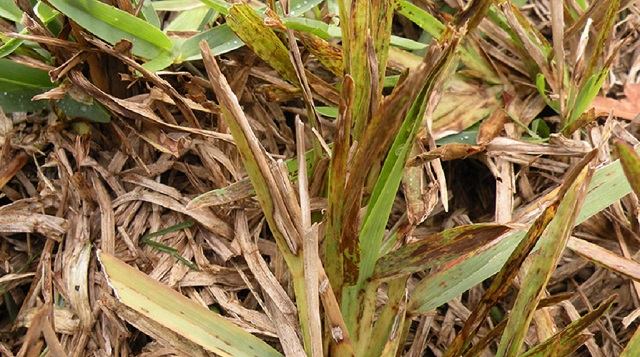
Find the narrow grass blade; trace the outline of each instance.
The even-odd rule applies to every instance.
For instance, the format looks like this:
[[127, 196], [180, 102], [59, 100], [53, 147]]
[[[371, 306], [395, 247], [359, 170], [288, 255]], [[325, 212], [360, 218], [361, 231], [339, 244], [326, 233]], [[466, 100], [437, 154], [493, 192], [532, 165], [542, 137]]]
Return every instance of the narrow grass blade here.
[[[359, 233], [354, 232], [358, 227], [352, 223], [343, 227], [341, 239], [352, 243], [353, 247], [347, 247], [348, 258], [345, 262], [345, 281], [352, 284], [348, 289], [350, 296], [343, 298], [347, 326], [359, 328], [352, 336], [357, 350], [363, 351], [370, 342], [375, 310], [376, 282], [370, 280], [374, 272], [385, 228], [402, 176], [407, 157], [423, 118], [429, 99], [434, 92], [440, 89], [445, 81], [455, 59], [455, 50], [464, 32], [450, 31], [440, 44], [431, 46], [423, 62], [416, 70], [413, 77], [404, 82], [382, 105], [368, 125], [363, 138], [354, 157], [351, 171], [345, 190], [346, 198], [345, 213], [342, 219], [346, 222], [357, 222], [361, 200], [359, 194], [364, 186], [366, 176], [374, 162], [386, 152], [387, 156], [375, 183]], [[407, 115], [403, 115], [404, 108], [411, 103]], [[357, 235], [358, 241], [353, 241]]]
[[153, 3], [150, 1], [145, 1], [142, 6], [141, 8], [140, 15], [141, 13], [143, 19], [147, 21], [150, 24], [159, 29], [161, 28], [161, 24], [158, 15], [153, 6]]
[[[435, 50], [427, 54], [433, 62], [425, 65], [429, 70], [424, 73], [423, 87], [416, 97], [400, 128], [389, 130], [389, 117], [384, 110], [386, 104], [392, 105], [392, 101], [383, 104], [379, 114], [373, 118], [360, 148], [354, 159], [354, 171], [363, 170], [359, 175], [366, 173], [372, 162], [368, 155], [378, 152], [388, 145], [383, 140], [391, 133], [397, 133], [372, 192], [368, 207], [359, 234], [361, 246], [368, 248], [363, 252], [359, 281], [362, 282], [371, 277], [378, 258], [378, 254], [388, 216], [391, 210], [395, 194], [400, 184], [406, 161], [426, 109], [427, 101], [433, 92], [439, 89], [437, 86], [442, 84], [455, 58], [454, 54], [462, 34], [456, 34], [451, 42], [447, 43], [439, 51]], [[412, 86], [418, 84], [408, 80], [405, 86]], [[415, 78], [420, 78], [421, 73], [417, 72]], [[372, 148], [375, 146], [382, 146], [382, 148]], [[353, 188], [348, 186], [347, 191]]]
[[594, 150], [582, 160], [580, 164], [573, 170], [572, 175], [567, 178], [561, 188], [553, 203], [547, 207], [531, 226], [527, 232], [525, 237], [511, 254], [508, 260], [485, 292], [481, 300], [468, 318], [459, 334], [458, 334], [445, 353], [443, 357], [451, 357], [460, 355], [467, 347], [476, 333], [481, 324], [488, 315], [491, 309], [503, 295], [507, 292], [526, 258], [530, 253], [549, 224], [554, 218], [558, 208], [565, 196], [576, 176], [584, 166], [590, 162], [598, 152]]
[[623, 170], [628, 181], [635, 194], [640, 198], [640, 159], [639, 155], [635, 152], [631, 146], [619, 140], [615, 142], [615, 146], [617, 150]]
[[168, 56], [174, 45], [165, 34], [157, 28], [147, 22], [128, 13], [106, 4], [97, 0], [53, 0], [48, 2], [59, 11], [73, 20], [81, 26], [112, 45], [124, 38], [133, 43], [132, 54], [148, 59], [152, 59], [161, 56]]
[[[508, 319], [504, 319], [499, 323], [485, 335], [474, 343], [473, 347], [470, 348], [461, 356], [466, 357], [476, 357], [481, 355], [483, 351], [487, 349], [492, 342], [501, 336], [506, 326]], [[536, 308], [540, 309], [555, 305], [560, 302], [568, 299], [572, 297], [572, 294], [566, 294], [556, 295], [549, 298], [542, 299]]]
[[[607, 2], [608, 6], [598, 30], [598, 36], [595, 43], [592, 48], [593, 48], [585, 73], [583, 75], [582, 80], [589, 79], [589, 80], [603, 70], [598, 70], [598, 64], [601, 60], [602, 55], [605, 50], [605, 44], [616, 22], [616, 15], [620, 6], [620, 0], [611, 0]], [[583, 89], [586, 86], [582, 86]]]
[[[613, 295], [600, 304], [597, 308], [589, 312], [577, 320], [568, 325], [555, 335], [521, 355], [519, 357], [529, 357], [562, 356], [567, 356], [581, 345], [585, 340], [579, 335], [599, 318], [605, 314], [614, 303], [618, 295]], [[575, 343], [571, 343], [574, 339], [578, 339]], [[586, 335], [587, 339], [592, 336]]]
[[547, 95], [546, 90], [546, 81], [545, 77], [542, 73], [538, 73], [536, 76], [536, 89], [537, 87], [539, 93], [544, 99], [548, 106], [555, 110], [555, 111], [559, 113], [560, 111], [559, 104], [557, 100], [551, 100], [549, 96]]
[[483, 297], [465, 323], [465, 324], [445, 353], [445, 357], [457, 356], [467, 348], [470, 342], [496, 302], [502, 297], [510, 287], [512, 282], [524, 260], [527, 256], [548, 224], [553, 218], [558, 205], [556, 204], [547, 208], [530, 229], [525, 237], [514, 251], [505, 265], [492, 282], [491, 286], [485, 292]]
[[511, 356], [519, 354], [524, 338], [537, 306], [542, 296], [547, 283], [563, 251], [573, 229], [581, 206], [585, 199], [587, 188], [593, 174], [593, 168], [587, 165], [575, 179], [559, 207], [555, 217], [540, 240], [538, 253], [533, 257], [533, 262], [522, 283], [522, 287], [517, 297], [499, 346], [497, 356]]
[[[377, 101], [382, 95], [383, 86], [387, 68], [387, 63], [389, 52], [389, 47], [394, 36], [391, 35], [392, 31], [392, 25], [395, 7], [398, 0], [373, 0], [370, 5], [371, 19], [371, 26], [373, 45], [373, 53], [376, 58], [377, 73], [371, 73], [371, 80], [377, 90], [372, 93], [372, 100], [377, 108]], [[396, 38], [396, 44], [408, 50], [417, 50], [427, 47], [422, 44], [418, 43], [419, 48], [414, 48], [407, 47], [416, 42], [411, 40], [402, 38]]]
[[[488, 62], [480, 49], [467, 39], [462, 44], [459, 48], [460, 61], [468, 68], [467, 73], [472, 73], [488, 83], [502, 83], [489, 62]], [[446, 28], [439, 20], [429, 13], [406, 0], [401, 0], [396, 5], [396, 11], [409, 19], [434, 38], [439, 39]], [[476, 27], [472, 24], [476, 24], [485, 17], [484, 15], [488, 9], [488, 6], [476, 6], [472, 9], [467, 9], [462, 13], [457, 15], [458, 21], [470, 20], [471, 27], [466, 27], [470, 33]], [[491, 2], [481, 1], [477, 1], [472, 4], [489, 5]]]
[[232, 6], [232, 5], [222, 0], [199, 0], [203, 3], [215, 10], [224, 15], [228, 15], [229, 14], [229, 10]]
[[493, 241], [509, 230], [506, 226], [495, 224], [477, 224], [457, 227], [438, 233], [414, 243], [407, 245], [380, 258], [376, 264], [373, 279], [381, 279], [411, 274], [417, 271], [431, 268], [469, 253]]
[[377, 319], [373, 329], [371, 339], [364, 356], [396, 356], [398, 348], [405, 341], [402, 338], [402, 329], [405, 324], [407, 315], [406, 312], [407, 294], [406, 285], [408, 277], [401, 277], [388, 282], [387, 287], [387, 292], [388, 300]]
[[[445, 270], [435, 273], [420, 281], [412, 292], [408, 310], [413, 314], [425, 313], [438, 307], [451, 299], [483, 281], [499, 271], [517, 245], [525, 236], [525, 231], [514, 231], [495, 245], [475, 255], [470, 256]], [[629, 193], [631, 189], [624, 175], [620, 162], [616, 161], [597, 170], [593, 176], [587, 196], [578, 216], [577, 223], [579, 224]], [[557, 192], [553, 190], [544, 200], [552, 199]]]
[[245, 331], [213, 312], [144, 274], [111, 255], [98, 250], [97, 256], [107, 280], [120, 302], [187, 339], [218, 355], [234, 357], [247, 356], [265, 357], [270, 356], [282, 356], [281, 354], [261, 340]]
[[142, 237], [142, 240], [146, 240], [177, 231], [188, 228], [192, 226], [193, 226], [194, 222], [190, 221], [186, 221], [181, 223], [180, 223], [152, 233], [146, 235]]
[[397, 13], [406, 17], [432, 36], [438, 39], [445, 29], [445, 25], [432, 15], [407, 0], [397, 1], [396, 9]]
[[[40, 19], [45, 25], [49, 24], [59, 16], [59, 13], [43, 3], [39, 1], [33, 6], [34, 11]], [[24, 42], [24, 40], [16, 38], [12, 38], [4, 41], [4, 35], [2, 35], [4, 43], [0, 48], [0, 58], [6, 57], [18, 49]], [[0, 3], [0, 18], [3, 9], [6, 11], [14, 11], [1, 4], [7, 0], [2, 0]], [[23, 28], [19, 33], [22, 35], [28, 34], [28, 28]], [[14, 20], [17, 24], [20, 20], [21, 14], [16, 21]], [[14, 6], [12, 2], [8, 1]]]
[[567, 125], [571, 125], [587, 108], [599, 92], [608, 74], [608, 68], [606, 68], [601, 70], [588, 79], [579, 93], [571, 110], [567, 121]]
[[167, 32], [172, 31], [202, 31], [205, 25], [212, 19], [214, 11], [211, 9], [203, 5], [204, 6], [197, 7], [179, 12], [178, 16], [171, 21], [163, 30]]
[[338, 110], [338, 118], [336, 122], [336, 132], [330, 165], [330, 175], [328, 179], [328, 196], [327, 229], [325, 237], [325, 252], [324, 265], [333, 289], [337, 294], [338, 301], [341, 301], [341, 297], [344, 280], [344, 259], [340, 242], [341, 233], [344, 226], [343, 220], [344, 210], [345, 185], [347, 178], [347, 171], [348, 153], [350, 145], [350, 138], [351, 124], [348, 120], [352, 115], [347, 112], [352, 110], [354, 84], [351, 76], [345, 74], [341, 94], [341, 98]]
[[[370, 69], [372, 65], [378, 66], [374, 63], [375, 59], [369, 57], [368, 52], [374, 50], [368, 46], [372, 46], [372, 37], [369, 29], [371, 20], [370, 5], [369, 0], [354, 0], [349, 3], [348, 17], [342, 18], [343, 60], [344, 72], [352, 77], [355, 87], [353, 102], [352, 118], [350, 120], [353, 124], [352, 138], [356, 141], [361, 140], [365, 129], [370, 119], [372, 100], [377, 102], [378, 98], [371, 98], [372, 81]], [[347, 44], [348, 48], [343, 45]]]
[[198, 267], [194, 264], [185, 258], [180, 255], [176, 249], [154, 241], [151, 238], [170, 233], [190, 227], [194, 224], [193, 221], [186, 221], [150, 234], [146, 235], [141, 238], [141, 241], [148, 245], [153, 247], [168, 254], [175, 259], [186, 265], [190, 268], [196, 271], [199, 271]]

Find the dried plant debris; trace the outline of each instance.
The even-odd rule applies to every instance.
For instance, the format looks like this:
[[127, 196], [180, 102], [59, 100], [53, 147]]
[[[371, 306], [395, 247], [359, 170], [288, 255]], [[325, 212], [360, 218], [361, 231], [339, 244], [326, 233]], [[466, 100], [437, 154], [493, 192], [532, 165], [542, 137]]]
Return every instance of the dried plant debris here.
[[634, 1], [365, 1], [289, 0], [233, 4], [218, 0], [148, 2], [81, 0], [51, 0], [44, 2], [0, 1], [0, 355], [13, 356], [357, 356], [640, 356], [640, 225], [638, 198], [640, 9]]

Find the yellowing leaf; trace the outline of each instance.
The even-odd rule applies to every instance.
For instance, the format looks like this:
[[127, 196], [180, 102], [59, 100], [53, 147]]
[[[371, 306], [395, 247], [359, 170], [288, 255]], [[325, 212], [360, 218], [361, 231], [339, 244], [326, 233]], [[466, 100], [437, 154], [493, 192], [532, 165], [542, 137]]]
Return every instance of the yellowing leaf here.
[[189, 340], [218, 355], [235, 357], [248, 356], [264, 357], [273, 356], [282, 356], [281, 354], [261, 340], [238, 327], [212, 311], [128, 265], [110, 254], [98, 250], [97, 255], [107, 280], [120, 302], [156, 322]]

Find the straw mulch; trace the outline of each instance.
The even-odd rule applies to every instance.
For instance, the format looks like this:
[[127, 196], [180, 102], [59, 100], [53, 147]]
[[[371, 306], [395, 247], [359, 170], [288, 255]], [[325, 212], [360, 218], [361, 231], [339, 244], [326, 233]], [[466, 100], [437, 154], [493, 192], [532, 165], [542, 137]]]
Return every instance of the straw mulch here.
[[[45, 343], [52, 353], [63, 352], [70, 356], [154, 356], [180, 354], [180, 349], [157, 340], [160, 327], [130, 320], [137, 317], [117, 302], [94, 256], [97, 249], [113, 254], [144, 273], [204, 305], [212, 307], [237, 325], [278, 347], [277, 329], [262, 307], [262, 292], [243, 255], [242, 244], [256, 247], [284, 288], [291, 290], [290, 279], [255, 198], [225, 122], [221, 118], [208, 80], [200, 63], [155, 75], [147, 72], [140, 80], [131, 73], [134, 60], [96, 40], [86, 45], [103, 54], [111, 91], [107, 94], [91, 83], [77, 67], [67, 74], [74, 85], [110, 105], [115, 114], [110, 124], [91, 124], [91, 134], [79, 136], [70, 124], [58, 121], [54, 113], [0, 115], [1, 154], [0, 159], [0, 290], [0, 355], [36, 355]], [[438, 202], [427, 220], [413, 232], [417, 238], [460, 224], [495, 221], [496, 217], [516, 217], [561, 180], [575, 158], [585, 152], [587, 138], [575, 137], [573, 142], [550, 145], [547, 152], [539, 152], [540, 146], [511, 141], [503, 131], [504, 141], [497, 141], [483, 153], [444, 164], [450, 196], [448, 211]], [[576, 352], [575, 356], [616, 356], [637, 327], [640, 284], [597, 265], [567, 250], [549, 285], [549, 295], [571, 294], [549, 309], [547, 325], [563, 326], [616, 293], [619, 299], [606, 316], [591, 327], [592, 338]], [[294, 118], [306, 116], [300, 99], [286, 95], [287, 85], [246, 47], [221, 57], [220, 64], [263, 146], [275, 158], [294, 158], [296, 151]], [[411, 356], [441, 354], [482, 294], [481, 284], [428, 315], [416, 317], [410, 340], [418, 345], [406, 346]], [[638, 10], [631, 7], [631, 15], [617, 26], [612, 43], [627, 36], [629, 43], [621, 49], [597, 105], [600, 112], [622, 105], [634, 116], [639, 110], [633, 103], [618, 100], [627, 97], [638, 98], [639, 51], [637, 37]], [[595, 216], [577, 229], [574, 235], [635, 259], [640, 247], [636, 198], [628, 198]], [[515, 182], [513, 207], [496, 200], [504, 188], [496, 182], [495, 156], [516, 164], [516, 170], [500, 180]], [[195, 225], [153, 239], [199, 267], [195, 271], [168, 253], [141, 241], [142, 236], [190, 220]], [[311, 210], [319, 216], [327, 206], [322, 196], [324, 175], [321, 168], [310, 181]], [[220, 204], [197, 208], [186, 207], [196, 195], [233, 185]], [[544, 108], [544, 102], [522, 95], [519, 108], [530, 117], [543, 116], [551, 124], [557, 119]], [[538, 22], [542, 33], [551, 33], [544, 1], [535, 1], [527, 13]], [[338, 81], [306, 53], [302, 54], [308, 68], [331, 83]], [[388, 227], [406, 219], [406, 203], [400, 192]], [[396, 33], [409, 37], [416, 34], [415, 26], [397, 18]], [[331, 142], [334, 122], [326, 117], [322, 123], [326, 142]], [[532, 328], [527, 342], [533, 345], [550, 333]], [[318, 103], [337, 106], [335, 93], [327, 93]], [[499, 307], [508, 312], [518, 285]], [[81, 259], [88, 259], [87, 271], [77, 271]], [[589, 129], [593, 132], [603, 129], [604, 119]], [[489, 323], [479, 331], [483, 335], [492, 327]], [[637, 135], [635, 121], [627, 129]], [[424, 196], [437, 201], [436, 192]], [[517, 81], [516, 69], [508, 75]], [[621, 129], [630, 121], [618, 121]]]

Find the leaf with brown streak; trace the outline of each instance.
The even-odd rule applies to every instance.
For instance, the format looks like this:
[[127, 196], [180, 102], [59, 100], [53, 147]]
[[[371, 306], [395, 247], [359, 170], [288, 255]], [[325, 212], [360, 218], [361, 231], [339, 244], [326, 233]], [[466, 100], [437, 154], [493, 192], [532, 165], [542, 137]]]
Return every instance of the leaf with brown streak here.
[[640, 158], [631, 146], [621, 141], [616, 141], [615, 146], [620, 157], [621, 164], [626, 177], [630, 184], [635, 194], [640, 198]]
[[497, 302], [508, 290], [525, 260], [529, 255], [547, 227], [554, 217], [559, 206], [577, 175], [585, 165], [589, 163], [595, 156], [598, 151], [591, 151], [571, 173], [567, 178], [564, 185], [560, 187], [554, 201], [549, 205], [533, 223], [522, 240], [511, 254], [508, 260], [492, 282], [490, 286], [485, 292], [482, 298], [470, 315], [461, 330], [445, 353], [444, 357], [458, 356], [466, 349], [472, 338], [476, 336], [477, 331], [489, 313], [491, 309]]
[[405, 246], [380, 258], [376, 264], [374, 278], [378, 279], [410, 274], [414, 272], [431, 268], [469, 253], [497, 239], [510, 228], [506, 226], [495, 224], [477, 224], [453, 228], [433, 235], [414, 243]]
[[252, 7], [245, 4], [237, 4], [229, 9], [229, 15], [226, 16], [227, 24], [236, 35], [262, 59], [278, 72], [284, 79], [299, 87], [300, 85], [296, 72], [290, 59], [288, 50], [271, 28], [268, 27]]
[[444, 91], [441, 99], [433, 115], [433, 124], [432, 129], [436, 139], [440, 138], [453, 133], [457, 133], [472, 126], [474, 124], [485, 118], [498, 109], [500, 104], [499, 98], [499, 94], [502, 89], [502, 86], [484, 86], [463, 79], [457, 75], [448, 83], [448, 87]]
[[341, 48], [317, 36], [303, 32], [295, 31], [296, 36], [298, 39], [304, 46], [310, 52], [331, 72], [336, 76], [341, 77], [343, 72], [342, 53]]
[[[603, 302], [595, 309], [589, 312], [577, 320], [573, 322], [551, 337], [520, 356], [521, 357], [532, 357], [537, 356], [541, 357], [554, 355], [561, 356], [567, 356], [584, 343], [591, 336], [586, 334], [586, 339], [580, 334], [584, 331], [601, 317], [609, 310], [617, 298], [617, 295], [612, 295]], [[575, 340], [575, 344], [571, 342]]]
[[566, 180], [570, 187], [561, 189], [565, 191], [564, 197], [558, 207], [557, 212], [538, 242], [539, 247], [537, 254], [533, 255], [532, 262], [522, 282], [522, 288], [519, 292], [499, 346], [497, 356], [511, 356], [518, 353], [523, 345], [526, 332], [533, 318], [534, 313], [560, 257], [574, 227], [578, 214], [587, 194], [587, 189], [595, 170], [592, 162], [598, 151], [594, 150], [581, 161]]

